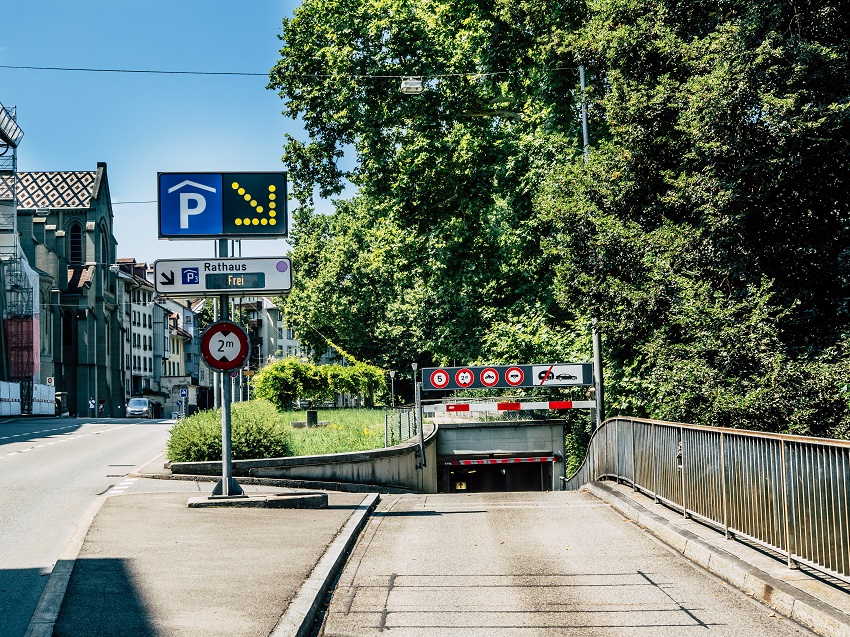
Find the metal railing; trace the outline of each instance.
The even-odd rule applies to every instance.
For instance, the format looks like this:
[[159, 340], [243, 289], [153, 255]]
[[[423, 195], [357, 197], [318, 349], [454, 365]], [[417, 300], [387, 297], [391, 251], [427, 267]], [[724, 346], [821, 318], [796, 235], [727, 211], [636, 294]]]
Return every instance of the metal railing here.
[[603, 479], [616, 479], [691, 517], [724, 531], [727, 537], [741, 537], [784, 554], [789, 567], [804, 564], [850, 583], [850, 442], [846, 441], [690, 425], [641, 419], [613, 418], [605, 422], [592, 436], [583, 465], [564, 483], [567, 490], [575, 490], [588, 481]]
[[403, 442], [417, 435], [418, 430], [417, 423], [416, 412], [414, 408], [396, 408], [398, 409], [386, 410], [384, 415], [385, 425], [385, 442], [384, 446], [387, 447]]

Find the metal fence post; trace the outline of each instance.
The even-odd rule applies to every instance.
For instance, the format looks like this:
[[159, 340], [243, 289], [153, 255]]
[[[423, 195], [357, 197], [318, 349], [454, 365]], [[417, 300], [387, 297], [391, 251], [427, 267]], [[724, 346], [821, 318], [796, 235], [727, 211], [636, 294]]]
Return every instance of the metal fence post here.
[[781, 440], [782, 487], [783, 493], [783, 502], [785, 526], [785, 536], [787, 560], [787, 565], [791, 570], [797, 566], [792, 558], [793, 545], [791, 541], [796, 542], [796, 533], [792, 534], [792, 526], [790, 518], [791, 514], [791, 500], [789, 492], [788, 466], [785, 440]]
[[720, 435], [721, 476], [721, 485], [722, 509], [724, 533], [726, 539], [730, 539], [729, 528], [729, 504], [728, 483], [726, 469], [725, 436], [721, 430]]
[[652, 443], [653, 451], [652, 455], [653, 463], [653, 495], [655, 504], [659, 504], [658, 487], [658, 464], [657, 460], [658, 452], [658, 446], [656, 430], [656, 424], [652, 422]]
[[632, 481], [633, 491], [637, 491], [636, 476], [637, 478], [636, 463], [635, 438], [635, 425], [634, 420], [629, 420], [631, 428], [632, 456]]
[[684, 427], [679, 428], [680, 433], [679, 450], [681, 461], [680, 469], [681, 473], [682, 495], [682, 511], [684, 518], [688, 519], [687, 506], [686, 481], [684, 445]]

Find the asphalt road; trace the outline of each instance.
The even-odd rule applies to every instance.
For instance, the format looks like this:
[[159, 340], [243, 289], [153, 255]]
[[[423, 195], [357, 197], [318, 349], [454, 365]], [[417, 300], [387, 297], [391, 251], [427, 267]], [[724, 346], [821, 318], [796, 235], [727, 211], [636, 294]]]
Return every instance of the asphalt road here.
[[598, 500], [583, 492], [385, 496], [360, 538], [333, 595], [322, 632], [325, 637], [360, 636], [386, 633], [399, 637], [450, 636], [479, 637], [577, 635], [584, 637], [655, 636], [782, 637], [813, 634], [756, 602], [685, 560]]
[[0, 419], [0, 538], [0, 636], [13, 637], [24, 635], [50, 572], [81, 517], [98, 496], [112, 490], [117, 494], [127, 488], [124, 476], [163, 453], [172, 421], [125, 419], [35, 418]]

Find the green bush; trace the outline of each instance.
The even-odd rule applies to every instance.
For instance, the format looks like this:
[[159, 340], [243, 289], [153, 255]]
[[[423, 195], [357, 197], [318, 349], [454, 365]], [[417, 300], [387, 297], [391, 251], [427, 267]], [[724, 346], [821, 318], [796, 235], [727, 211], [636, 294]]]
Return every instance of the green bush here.
[[[233, 460], [281, 457], [291, 455], [290, 429], [284, 415], [278, 413], [274, 406], [266, 400], [254, 400], [249, 402], [235, 403], [231, 406], [231, 432], [232, 456]], [[222, 454], [221, 435], [221, 410], [209, 410], [197, 413], [177, 423], [171, 430], [167, 446], [167, 455], [170, 460], [176, 462], [210, 461], [221, 460]]]

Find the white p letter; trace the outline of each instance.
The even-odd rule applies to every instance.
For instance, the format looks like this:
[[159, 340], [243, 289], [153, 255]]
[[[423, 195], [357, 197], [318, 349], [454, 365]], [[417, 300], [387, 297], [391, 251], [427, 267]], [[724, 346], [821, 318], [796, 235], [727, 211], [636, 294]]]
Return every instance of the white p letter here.
[[[189, 216], [197, 215], [203, 212], [206, 207], [206, 200], [203, 195], [195, 193], [180, 193], [180, 229], [188, 229], [189, 225]], [[190, 201], [194, 201], [196, 204], [195, 208], [189, 206]]]

